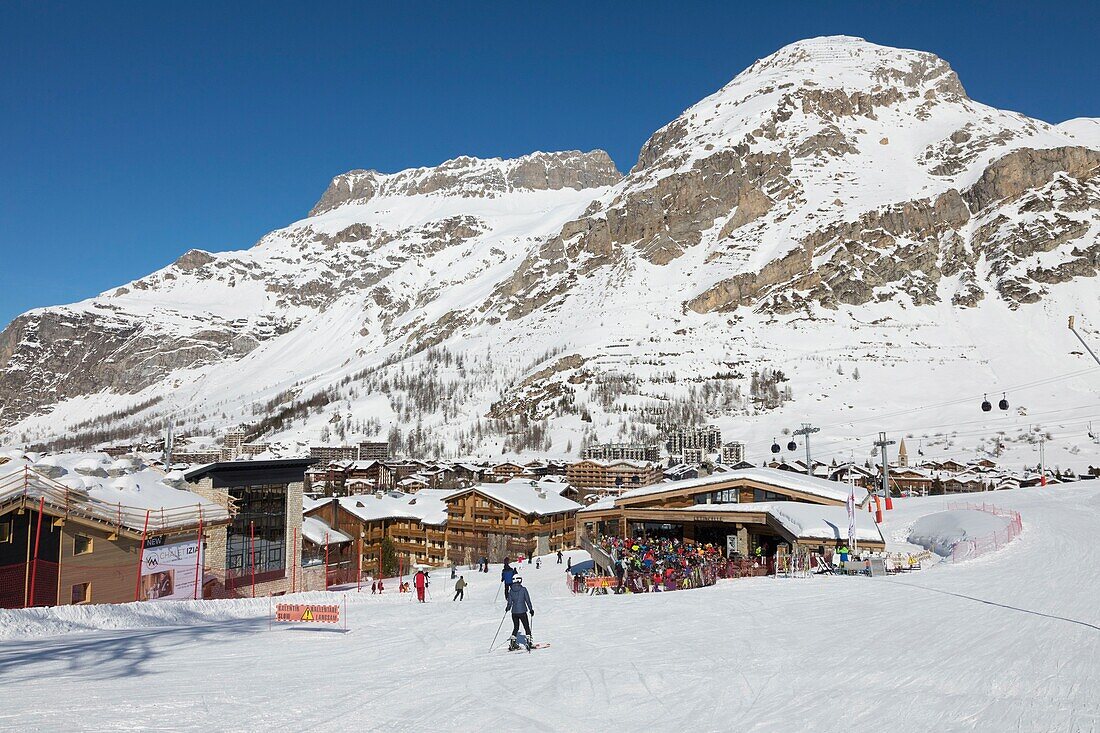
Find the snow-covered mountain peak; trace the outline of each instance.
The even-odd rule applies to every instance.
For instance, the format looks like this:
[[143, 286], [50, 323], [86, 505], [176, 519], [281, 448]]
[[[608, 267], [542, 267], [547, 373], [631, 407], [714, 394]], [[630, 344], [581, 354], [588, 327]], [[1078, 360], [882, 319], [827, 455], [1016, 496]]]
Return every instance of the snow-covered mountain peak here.
[[607, 153], [600, 149], [585, 153], [580, 151], [537, 152], [511, 159], [462, 156], [431, 167], [410, 168], [393, 174], [386, 174], [373, 170], [355, 170], [335, 177], [309, 215], [321, 214], [348, 203], [364, 203], [376, 196], [404, 196], [420, 194], [434, 194], [467, 197], [492, 197], [516, 190], [559, 190], [563, 188], [582, 189], [611, 185], [622, 177]]
[[884, 112], [888, 122], [911, 115], [928, 120], [939, 104], [969, 102], [959, 79], [948, 63], [931, 53], [880, 46], [851, 36], [833, 36], [797, 41], [754, 63], [717, 92], [701, 100], [656, 133], [646, 143], [632, 172], [650, 179], [681, 170], [716, 150], [739, 146], [753, 150], [802, 149], [808, 152], [823, 147], [838, 152], [852, 152], [858, 145], [851, 132], [868, 132], [866, 121], [877, 121]]
[[790, 84], [812, 86], [841, 87], [848, 91], [873, 91], [892, 86], [899, 86], [909, 89], [934, 88], [943, 93], [966, 96], [960, 82], [948, 63], [932, 53], [877, 45], [860, 38], [848, 36], [828, 36], [802, 40], [791, 44], [756, 62], [736, 78], [730, 86], [753, 84]]

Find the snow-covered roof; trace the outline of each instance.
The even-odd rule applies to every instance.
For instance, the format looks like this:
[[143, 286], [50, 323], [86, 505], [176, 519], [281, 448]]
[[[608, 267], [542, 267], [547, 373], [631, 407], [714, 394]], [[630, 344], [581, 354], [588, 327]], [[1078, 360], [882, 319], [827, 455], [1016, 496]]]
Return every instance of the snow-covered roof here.
[[326, 497], [314, 498], [303, 496], [303, 511], [309, 511], [332, 500]]
[[504, 483], [483, 483], [470, 488], [450, 493], [455, 495], [469, 491], [476, 491], [524, 514], [543, 515], [577, 511], [583, 506], [560, 495], [560, 483], [542, 487], [539, 482], [531, 480], [514, 480]]
[[615, 501], [618, 497], [614, 495], [611, 495], [602, 497], [580, 510], [580, 512], [595, 511], [602, 511], [614, 509], [615, 505]]
[[0, 467], [0, 500], [17, 493], [46, 498], [47, 503], [55, 501], [62, 506], [70, 506], [68, 513], [120, 525], [134, 531], [141, 531], [148, 511], [150, 531], [165, 531], [197, 524], [200, 512], [208, 525], [230, 519], [225, 508], [190, 491], [181, 472], [163, 473], [131, 459], [117, 461], [104, 453], [73, 453], [52, 455], [40, 458], [33, 455], [9, 455], [10, 460]]
[[[697, 505], [673, 510], [685, 512], [717, 514], [743, 512], [764, 512], [776, 519], [785, 529], [798, 539], [814, 539], [848, 542], [848, 515], [846, 506], [823, 505], [790, 501]], [[858, 541], [885, 542], [878, 526], [867, 511], [861, 509], [854, 512], [855, 524], [855, 536]]]
[[303, 518], [302, 533], [304, 538], [316, 545], [335, 545], [350, 542], [352, 538], [338, 529], [334, 529], [318, 517], [308, 516]]
[[[850, 486], [846, 484], [830, 480], [782, 470], [767, 468], [746, 468], [722, 474], [653, 485], [630, 490], [620, 495], [619, 499], [629, 499], [651, 494], [707, 487], [714, 484], [725, 483], [739, 479], [749, 480], [825, 499], [841, 502], [847, 502]], [[854, 489], [857, 503], [862, 504], [868, 495], [866, 490], [858, 486]]]
[[535, 486], [540, 490], [548, 492], [552, 492], [560, 495], [573, 488], [563, 477], [557, 476], [548, 476], [536, 479], [530, 478], [512, 478], [505, 482], [493, 484], [499, 486], [517, 485], [528, 486]]
[[425, 489], [413, 494], [398, 491], [382, 492], [341, 497], [337, 500], [341, 507], [364, 521], [378, 521], [386, 519], [414, 519], [430, 525], [441, 525], [446, 522], [447, 516], [444, 498], [456, 492], [452, 490]]

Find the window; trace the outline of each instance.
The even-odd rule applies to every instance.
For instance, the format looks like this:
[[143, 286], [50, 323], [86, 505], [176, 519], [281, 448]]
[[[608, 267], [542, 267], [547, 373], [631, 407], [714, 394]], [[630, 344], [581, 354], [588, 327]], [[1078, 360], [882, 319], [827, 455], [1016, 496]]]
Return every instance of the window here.
[[754, 502], [779, 501], [791, 501], [790, 497], [780, 494], [765, 490], [758, 489], [754, 489]]
[[73, 556], [93, 553], [93, 541], [91, 537], [78, 534], [74, 536]]
[[694, 504], [722, 504], [739, 503], [739, 490], [735, 489], [727, 489], [701, 494], [694, 495]]
[[234, 488], [228, 490], [238, 507], [238, 512], [227, 531], [226, 565], [238, 576], [254, 572], [258, 575], [285, 570], [286, 534], [286, 491], [283, 485], [262, 485]]
[[72, 604], [86, 604], [91, 602], [91, 584], [88, 582], [77, 584], [72, 586]]
[[0, 544], [13, 542], [13, 527], [12, 522], [9, 518], [4, 520], [0, 520]]

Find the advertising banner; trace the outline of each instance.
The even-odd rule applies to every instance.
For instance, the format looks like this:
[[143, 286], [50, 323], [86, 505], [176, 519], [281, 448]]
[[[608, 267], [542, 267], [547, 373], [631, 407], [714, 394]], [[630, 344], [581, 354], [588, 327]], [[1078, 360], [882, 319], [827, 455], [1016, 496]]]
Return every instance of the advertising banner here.
[[738, 543], [738, 538], [736, 534], [730, 534], [726, 536], [726, 557], [731, 558], [740, 551]]
[[[151, 547], [147, 545], [144, 551], [141, 574], [141, 600], [160, 600], [191, 599], [196, 597], [196, 584], [200, 582], [203, 565], [200, 546], [197, 539], [170, 544], [156, 544]], [[197, 597], [202, 598], [200, 587]]]

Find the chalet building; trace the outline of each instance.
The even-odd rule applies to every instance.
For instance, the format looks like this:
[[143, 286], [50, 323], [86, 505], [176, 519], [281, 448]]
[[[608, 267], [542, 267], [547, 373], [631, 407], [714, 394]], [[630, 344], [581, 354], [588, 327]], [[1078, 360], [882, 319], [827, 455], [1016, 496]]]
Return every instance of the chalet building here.
[[350, 582], [354, 580], [359, 569], [351, 549], [357, 547], [351, 536], [330, 526], [320, 518], [313, 516], [304, 516], [302, 524], [302, 550], [301, 563], [304, 573], [314, 568], [326, 570], [325, 587], [344, 581]]
[[[326, 546], [330, 581], [340, 577], [344, 583], [355, 576], [342, 571], [349, 568], [374, 576], [383, 573], [383, 541], [391, 541], [398, 567], [393, 571], [406, 574], [416, 564], [439, 566], [451, 563], [469, 563], [485, 555], [496, 561], [538, 550], [543, 553], [574, 546], [575, 513], [581, 505], [562, 495], [572, 488], [560, 481], [535, 481], [517, 479], [504, 483], [489, 483], [456, 490], [422, 489], [414, 494], [392, 491], [306, 501], [305, 520], [317, 520], [318, 533], [329, 527], [329, 544], [315, 540], [309, 559], [316, 564]], [[336, 531], [352, 540], [337, 544], [330, 541]]]
[[[681, 463], [673, 466], [664, 470], [663, 475], [667, 481], [676, 481], [699, 478], [701, 474], [700, 466], [696, 464]], [[707, 475], [705, 471], [701, 475]]]
[[423, 473], [414, 473], [408, 477], [397, 482], [397, 490], [409, 493], [414, 493], [421, 490], [430, 488], [433, 484], [432, 480], [429, 474]]
[[208, 596], [253, 594], [258, 595], [278, 594], [302, 588], [301, 555], [304, 475], [312, 459], [285, 459], [223, 462], [199, 467], [183, 473], [182, 477], [192, 492], [233, 512], [232, 522], [221, 531], [207, 532], [207, 567], [212, 579], [207, 590]]
[[965, 493], [978, 492], [987, 490], [989, 486], [984, 478], [978, 474], [970, 472], [966, 472], [949, 476], [943, 480], [944, 489], [946, 493]]
[[458, 463], [451, 466], [451, 471], [457, 486], [468, 486], [480, 482], [485, 471], [482, 467], [469, 463]]
[[911, 495], [925, 495], [931, 492], [933, 478], [930, 472], [921, 469], [904, 467], [900, 466], [896, 468], [891, 468], [889, 472], [889, 481], [892, 494]]
[[581, 492], [582, 496], [622, 491], [651, 485], [662, 481], [663, 473], [660, 464], [640, 461], [587, 459], [569, 465], [566, 473], [567, 481]]
[[873, 490], [881, 485], [881, 480], [876, 472], [864, 466], [852, 463], [846, 463], [830, 467], [827, 477], [829, 480], [841, 483], [852, 483], [864, 489]]
[[40, 458], [18, 454], [0, 467], [0, 608], [201, 598], [204, 558], [202, 535], [218, 534], [230, 521], [230, 510], [184, 489], [178, 472], [167, 476], [133, 458], [116, 459], [100, 454], [65, 454]]
[[[779, 470], [807, 475], [807, 466], [805, 461], [801, 459], [794, 459], [792, 460], [774, 460], [768, 463], [767, 467]], [[828, 480], [830, 473], [830, 467], [819, 461], [813, 461], [812, 472], [814, 476]]]
[[400, 573], [407, 574], [414, 564], [444, 565], [446, 560], [446, 532], [447, 512], [442, 499], [452, 491], [427, 489], [413, 494], [391, 491], [308, 501], [305, 511], [307, 519], [313, 518], [351, 538], [352, 542], [329, 552], [329, 571], [345, 567], [354, 567], [356, 572], [361, 568], [363, 573], [378, 576], [383, 573], [383, 540], [392, 542]]
[[558, 494], [553, 487], [544, 486], [541, 482], [517, 479], [503, 484], [482, 484], [452, 493], [446, 498], [448, 554], [452, 561], [468, 563], [483, 555], [496, 562], [519, 555], [545, 554], [575, 546], [575, 525], [574, 516], [581, 505]]
[[504, 482], [517, 477], [527, 475], [527, 469], [524, 465], [514, 462], [504, 462], [493, 465], [491, 469], [491, 473], [486, 475], [484, 479]]
[[[847, 543], [848, 516], [845, 503], [853, 487], [824, 479], [768, 468], [752, 468], [697, 479], [662, 484], [631, 490], [617, 496], [609, 496], [577, 513], [577, 533], [580, 546], [593, 552], [592, 539], [605, 534], [622, 537], [663, 536], [694, 543], [712, 543], [735, 554], [749, 556], [759, 547], [769, 555], [782, 543], [792, 550], [799, 546], [813, 550]], [[856, 486], [856, 531], [859, 547], [880, 550], [885, 548], [885, 541], [865, 507], [870, 494]]]

